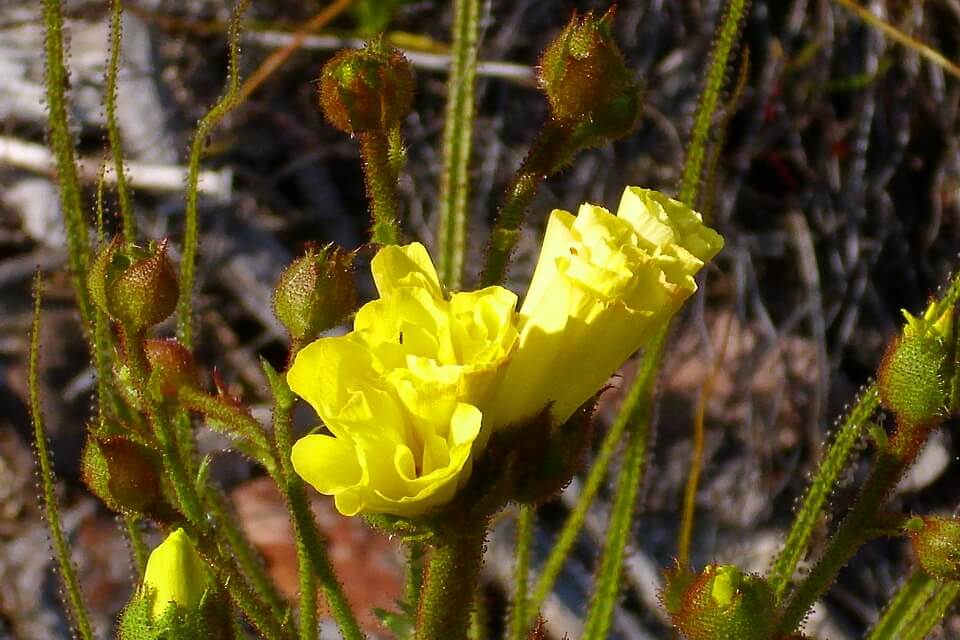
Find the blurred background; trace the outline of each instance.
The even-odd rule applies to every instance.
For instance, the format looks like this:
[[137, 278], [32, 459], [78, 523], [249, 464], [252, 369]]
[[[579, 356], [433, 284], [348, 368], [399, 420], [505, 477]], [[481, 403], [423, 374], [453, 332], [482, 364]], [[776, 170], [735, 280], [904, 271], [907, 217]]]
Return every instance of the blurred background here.
[[[875, 369], [886, 343], [901, 323], [900, 309], [919, 310], [956, 265], [960, 246], [958, 124], [960, 81], [870, 27], [832, 0], [754, 0], [730, 81], [749, 50], [742, 91], [716, 118], [714, 178], [705, 185], [706, 213], [727, 243], [679, 323], [663, 378], [657, 435], [627, 568], [627, 593], [615, 624], [618, 639], [669, 638], [656, 597], [660, 569], [673, 563], [695, 407], [710, 372], [718, 376], [708, 405], [705, 468], [698, 499], [692, 562], [726, 561], [758, 573], [768, 567], [835, 419]], [[406, 236], [433, 246], [451, 6], [434, 0], [357, 0], [325, 30], [311, 38], [216, 128], [207, 145], [202, 181], [198, 359], [208, 373], [216, 369], [237, 395], [268, 412], [258, 357], [283, 365], [287, 339], [271, 311], [271, 290], [281, 270], [310, 241], [359, 247], [369, 226], [356, 144], [324, 123], [315, 101], [320, 66], [340, 47], [384, 29], [406, 50], [418, 74], [415, 110], [403, 124], [409, 153], [400, 186]], [[42, 342], [43, 394], [65, 523], [99, 634], [106, 638], [132, 587], [127, 549], [116, 518], [90, 496], [80, 480], [78, 459], [95, 383], [70, 289], [56, 187], [44, 143], [42, 26], [36, 1], [0, 0], [0, 638], [35, 640], [68, 638], [52, 558], [38, 504], [25, 397], [30, 278], [38, 266], [49, 278]], [[168, 236], [178, 243], [183, 219], [183, 166], [195, 124], [222, 92], [226, 69], [226, 24], [230, 8], [224, 0], [130, 0], [125, 3], [118, 112], [142, 239]], [[522, 294], [549, 211], [588, 201], [615, 208], [625, 184], [674, 191], [722, 2], [718, 0], [621, 0], [613, 28], [627, 60], [646, 85], [645, 114], [637, 133], [615, 144], [582, 153], [570, 167], [544, 184], [533, 204], [508, 284]], [[505, 186], [549, 112], [533, 78], [539, 53], [575, 11], [606, 11], [605, 2], [516, 0], [486, 3], [481, 47], [467, 282], [475, 282], [486, 234]], [[92, 201], [98, 170], [106, 154], [102, 78], [109, 48], [108, 6], [104, 1], [67, 1], [73, 125]], [[810, 618], [809, 635], [836, 640], [862, 636], [911, 564], [901, 541], [879, 541], [864, 548]], [[313, 494], [315, 507], [348, 593], [359, 609], [390, 608], [401, 594], [402, 558], [396, 543], [336, 514], [329, 500]], [[215, 457], [214, 472], [284, 591], [296, 593], [295, 555], [282, 501], [269, 482], [237, 453], [226, 451]], [[940, 432], [898, 489], [896, 508], [924, 513], [955, 511], [960, 499], [956, 444], [949, 428]], [[545, 615], [550, 638], [577, 637], [609, 504], [601, 497]], [[873, 0], [867, 9], [953, 60], [959, 56], [960, 0]], [[242, 40], [242, 71], [245, 78], [325, 6], [320, 0], [252, 2]], [[500, 626], [511, 578], [512, 520], [508, 512], [491, 538], [484, 578], [492, 629]], [[536, 548], [543, 556], [579, 489], [576, 480], [559, 499], [541, 509]], [[633, 369], [628, 364], [602, 399], [599, 432], [610, 422]], [[834, 512], [842, 511], [867, 468], [861, 463], [835, 497]], [[362, 298], [371, 296], [366, 254], [356, 268]], [[203, 430], [202, 450], [226, 449], [225, 439]], [[947, 618], [940, 638], [960, 638], [960, 618]], [[365, 616], [370, 633], [388, 637], [372, 615]], [[306, 431], [316, 418], [304, 409], [298, 423]]]

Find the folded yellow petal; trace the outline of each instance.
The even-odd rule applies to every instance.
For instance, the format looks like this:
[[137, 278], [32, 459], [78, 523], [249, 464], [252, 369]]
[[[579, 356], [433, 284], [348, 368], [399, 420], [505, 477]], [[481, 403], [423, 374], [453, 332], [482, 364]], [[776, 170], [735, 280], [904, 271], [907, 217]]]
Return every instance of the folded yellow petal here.
[[634, 351], [641, 347], [696, 289], [694, 274], [723, 247], [722, 237], [703, 225], [700, 214], [657, 192], [631, 187], [625, 190], [617, 216], [596, 205], [582, 205], [577, 215], [555, 210], [549, 219], [543, 246], [527, 296], [521, 308], [519, 346], [500, 382], [487, 416], [496, 428], [530, 418], [549, 404], [554, 421], [563, 422], [598, 390]]
[[554, 422], [562, 422], [602, 387], [623, 362], [655, 333], [696, 289], [695, 274], [723, 247], [721, 236], [704, 226], [699, 214], [660, 193], [631, 187], [625, 191], [617, 214], [595, 205], [583, 205], [576, 216], [558, 209], [550, 215], [541, 253], [522, 308], [516, 312], [517, 295], [499, 286], [445, 296], [425, 247], [419, 244], [383, 247], [370, 264], [380, 297], [361, 307], [349, 335], [318, 340], [301, 350], [287, 375], [291, 389], [311, 404], [331, 434], [314, 434], [297, 441], [292, 453], [295, 470], [319, 491], [335, 497], [337, 508], [344, 514], [375, 513], [416, 516], [449, 502], [471, 475], [472, 457], [483, 450], [492, 431], [522, 422], [548, 407]]
[[436, 271], [425, 247], [419, 243], [412, 243], [407, 245], [388, 245], [380, 249], [371, 263], [371, 269], [377, 289], [381, 296], [387, 295], [396, 289], [402, 287], [422, 288], [438, 298], [442, 297], [442, 291]]
[[374, 257], [371, 268], [381, 297], [364, 305], [356, 314], [353, 331], [344, 337], [321, 338], [300, 351], [286, 377], [292, 390], [311, 404], [332, 435], [310, 435], [297, 442], [293, 451], [294, 469], [320, 492], [335, 496], [338, 510], [350, 516], [363, 512], [414, 516], [446, 503], [470, 476], [473, 446], [482, 447], [482, 413], [476, 406], [514, 351], [518, 338], [515, 294], [497, 286], [444, 298], [432, 263], [422, 245], [386, 246]]

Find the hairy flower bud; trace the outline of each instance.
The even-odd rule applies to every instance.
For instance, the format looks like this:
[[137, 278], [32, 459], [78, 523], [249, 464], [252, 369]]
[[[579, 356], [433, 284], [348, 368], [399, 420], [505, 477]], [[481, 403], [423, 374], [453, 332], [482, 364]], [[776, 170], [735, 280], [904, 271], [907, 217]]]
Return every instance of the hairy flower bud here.
[[161, 395], [166, 397], [175, 396], [178, 390], [183, 387], [199, 387], [199, 377], [192, 354], [178, 340], [167, 338], [152, 338], [144, 341], [144, 349], [150, 369], [149, 386]]
[[736, 566], [712, 564], [706, 567], [702, 573], [697, 574], [679, 567], [666, 573], [666, 585], [661, 595], [661, 600], [671, 617], [674, 624], [688, 640], [713, 640], [723, 638], [736, 638], [740, 640], [759, 640], [771, 637], [774, 629], [774, 619], [771, 613], [776, 608], [772, 588], [759, 576], [742, 573]]
[[598, 19], [590, 11], [582, 16], [574, 14], [560, 35], [549, 44], [542, 55], [539, 67], [539, 82], [549, 101], [554, 118], [560, 121], [590, 121], [611, 118], [626, 130], [632, 129], [636, 120], [639, 106], [637, 86], [612, 35], [610, 27], [614, 12], [612, 8]]
[[927, 574], [939, 580], [960, 580], [960, 520], [955, 518], [931, 516], [911, 519], [906, 526], [909, 538], [918, 563]]
[[274, 293], [274, 310], [277, 317], [290, 333], [292, 339], [299, 341], [311, 340], [324, 331], [342, 323], [356, 307], [356, 294], [351, 270], [354, 254], [329, 246], [319, 250], [309, 249], [303, 257], [297, 259], [283, 272]]
[[177, 276], [166, 254], [166, 242], [152, 244], [146, 249], [124, 246], [119, 236], [102, 249], [91, 267], [88, 279], [88, 286], [93, 300], [108, 316], [126, 326], [139, 330], [161, 322], [174, 311], [179, 294]]
[[149, 510], [161, 497], [159, 462], [154, 454], [146, 448], [126, 438], [118, 437], [102, 439], [89, 435], [82, 454], [82, 476], [87, 487], [112, 510], [125, 513], [132, 512], [141, 513]]
[[944, 370], [947, 360], [943, 342], [935, 337], [918, 333], [914, 334], [906, 333], [903, 337], [895, 338], [888, 348], [881, 364], [878, 377], [881, 396], [884, 406], [895, 414], [898, 420], [910, 425], [923, 425], [936, 424], [945, 417], [949, 398], [949, 393]]
[[414, 82], [412, 69], [401, 52], [378, 41], [370, 42], [364, 49], [348, 49], [342, 51], [324, 65], [320, 79], [319, 102], [325, 116], [334, 127], [350, 135], [374, 131], [387, 132], [397, 126], [412, 108]]

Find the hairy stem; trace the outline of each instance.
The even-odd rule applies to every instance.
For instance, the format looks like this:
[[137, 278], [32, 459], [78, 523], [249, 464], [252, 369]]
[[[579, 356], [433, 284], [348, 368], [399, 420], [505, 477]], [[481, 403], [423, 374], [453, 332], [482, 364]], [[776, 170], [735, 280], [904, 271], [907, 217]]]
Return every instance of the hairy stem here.
[[469, 163], [471, 151], [475, 108], [475, 85], [481, 4], [479, 0], [456, 0], [454, 4], [452, 63], [447, 83], [448, 99], [444, 123], [443, 146], [443, 169], [440, 190], [440, 205], [438, 238], [440, 279], [450, 289], [460, 288], [463, 272], [469, 197]]
[[778, 631], [782, 634], [792, 633], [802, 621], [813, 604], [833, 583], [840, 571], [861, 546], [871, 539], [888, 532], [878, 515], [889, 495], [903, 474], [916, 458], [929, 433], [929, 428], [901, 425], [884, 448], [878, 455], [871, 472], [854, 505], [829, 541], [819, 561], [786, 601], [778, 625]]
[[60, 0], [43, 0], [44, 39], [46, 66], [45, 80], [49, 130], [49, 139], [56, 162], [61, 207], [64, 216], [69, 262], [73, 274], [75, 295], [85, 332], [92, 328], [92, 307], [86, 281], [90, 250], [87, 224], [83, 213], [79, 179], [72, 136], [70, 131], [66, 95], [70, 83], [65, 63], [63, 32], [63, 18]]
[[263, 561], [240, 527], [238, 519], [227, 504], [224, 496], [217, 490], [211, 487], [206, 487], [202, 497], [204, 506], [213, 516], [217, 524], [218, 536], [222, 536], [228, 546], [230, 555], [235, 561], [240, 572], [249, 582], [256, 596], [270, 607], [273, 615], [278, 619], [285, 619], [287, 606], [265, 569]]
[[372, 218], [371, 241], [376, 244], [383, 245], [398, 244], [399, 238], [396, 186], [397, 178], [390, 161], [390, 146], [388, 136], [381, 132], [365, 132], [357, 134], [363, 164], [367, 197]]
[[180, 296], [177, 307], [177, 336], [186, 348], [191, 348], [193, 331], [192, 320], [196, 259], [199, 237], [198, 189], [200, 159], [209, 135], [217, 122], [233, 109], [239, 101], [239, 58], [241, 27], [241, 18], [250, 0], [238, 0], [234, 8], [228, 32], [229, 57], [227, 87], [223, 96], [198, 123], [189, 153], [185, 209], [184, 235], [180, 268]]
[[125, 169], [120, 133], [116, 118], [117, 88], [117, 81], [120, 64], [122, 20], [122, 0], [111, 0], [111, 16], [110, 29], [111, 39], [105, 86], [105, 112], [107, 133], [116, 175], [116, 182], [122, 228], [124, 239], [127, 245], [135, 243], [136, 229]]
[[595, 581], [595, 589], [587, 615], [583, 638], [607, 638], [620, 592], [623, 564], [647, 457], [647, 448], [652, 428], [655, 388], [669, 330], [668, 324], [661, 329], [650, 343], [641, 368], [618, 418], [626, 421], [629, 426], [627, 444], [622, 467], [618, 481], [606, 539]]
[[74, 630], [82, 640], [93, 640], [94, 636], [74, 566], [70, 554], [70, 550], [60, 522], [59, 507], [55, 491], [55, 480], [47, 444], [39, 390], [39, 375], [40, 329], [42, 290], [42, 280], [38, 273], [34, 280], [34, 306], [29, 355], [28, 379], [31, 420], [33, 424], [36, 451], [45, 513], [52, 543], [65, 593], [66, 604], [74, 624]]
[[515, 585], [509, 623], [508, 640], [523, 640], [529, 627], [527, 621], [529, 616], [530, 602], [528, 594], [529, 590], [529, 580], [531, 549], [534, 537], [536, 512], [534, 508], [528, 505], [522, 505], [517, 516], [517, 537], [515, 559]]
[[802, 501], [780, 553], [777, 557], [769, 574], [768, 579], [778, 601], [783, 598], [800, 561], [806, 553], [807, 546], [829, 496], [833, 491], [868, 421], [879, 405], [879, 393], [876, 385], [870, 385], [860, 396], [840, 426], [818, 469]]
[[304, 612], [302, 608], [312, 606], [304, 601], [308, 597], [305, 593], [314, 593], [318, 582], [334, 619], [337, 623], [345, 640], [359, 640], [365, 637], [348, 602], [326, 552], [326, 546], [310, 510], [303, 481], [294, 471], [290, 457], [292, 438], [290, 417], [295, 397], [283, 377], [268, 366], [264, 367], [274, 395], [274, 426], [278, 458], [280, 462], [280, 475], [277, 479], [278, 485], [286, 500], [293, 524], [297, 543], [299, 585], [301, 590], [301, 626], [316, 619], [316, 610]]
[[306, 525], [293, 505], [306, 502], [302, 480], [294, 472], [290, 458], [292, 446], [291, 412], [293, 404], [292, 394], [275, 393], [274, 421], [273, 422], [276, 447], [280, 464], [282, 488], [293, 518], [298, 567], [298, 577], [300, 616], [299, 640], [318, 640], [317, 604], [317, 581], [310, 558], [304, 529]]
[[498, 284], [505, 278], [511, 256], [519, 236], [519, 229], [527, 209], [542, 181], [557, 170], [571, 158], [577, 147], [573, 142], [576, 132], [573, 124], [561, 124], [551, 121], [544, 126], [529, 153], [519, 168], [507, 190], [490, 237], [481, 281], [483, 286]]
[[711, 54], [704, 88], [699, 100], [694, 120], [693, 128], [684, 166], [678, 199], [692, 207], [696, 203], [702, 175], [702, 169], [712, 120], [719, 104], [723, 88], [726, 82], [729, 57], [733, 48], [739, 39], [743, 22], [750, 0], [729, 0], [727, 4]]
[[917, 614], [927, 603], [939, 586], [938, 582], [919, 569], [915, 569], [903, 584], [885, 609], [881, 617], [871, 630], [867, 640], [894, 640], [902, 637], [906, 627], [912, 625]]
[[144, 348], [144, 332], [124, 326], [121, 330], [126, 363], [139, 398], [145, 410], [161, 449], [165, 468], [173, 486], [179, 509], [189, 522], [199, 529], [204, 530], [206, 526], [203, 510], [195, 487], [189, 476], [181, 451], [177, 445], [177, 437], [166, 408], [154, 399], [149, 388], [149, 366]]
[[138, 516], [128, 514], [123, 516], [123, 520], [126, 534], [130, 547], [131, 555], [138, 582], [142, 579], [144, 572], [148, 555], [148, 551], [140, 529], [140, 520]]
[[478, 583], [487, 531], [487, 522], [469, 524], [447, 532], [440, 536], [430, 555], [418, 612], [415, 640], [462, 640], [468, 637], [471, 613], [474, 604], [475, 588]]

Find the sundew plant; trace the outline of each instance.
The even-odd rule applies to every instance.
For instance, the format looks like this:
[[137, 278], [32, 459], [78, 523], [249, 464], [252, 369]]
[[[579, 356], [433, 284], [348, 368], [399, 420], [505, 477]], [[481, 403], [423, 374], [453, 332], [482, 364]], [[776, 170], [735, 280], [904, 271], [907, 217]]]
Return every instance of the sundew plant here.
[[[369, 636], [331, 561], [329, 545], [309, 504], [317, 493], [341, 514], [402, 542], [408, 563], [402, 600], [380, 616], [380, 637], [438, 640], [549, 638], [547, 603], [599, 496], [610, 497], [588, 600], [582, 608], [582, 639], [608, 639], [623, 601], [624, 567], [653, 449], [658, 387], [671, 353], [674, 319], [702, 290], [726, 241], [711, 221], [719, 150], [732, 131], [730, 118], [750, 73], [749, 52], [740, 40], [750, 6], [746, 0], [727, 0], [703, 68], [701, 94], [684, 142], [686, 157], [676, 189], [665, 192], [643, 184], [623, 184], [613, 202], [572, 202], [551, 212], [535, 210], [535, 196], [546, 179], [559, 179], [580, 153], [632, 136], [645, 114], [644, 87], [614, 38], [617, 8], [572, 13], [536, 60], [536, 84], [550, 111], [494, 211], [470, 210], [478, 60], [485, 3], [454, 0], [433, 237], [415, 237], [397, 191], [407, 159], [404, 125], [415, 115], [415, 69], [386, 29], [397, 2], [357, 2], [354, 8], [365, 43], [331, 55], [312, 79], [316, 103], [328, 123], [359, 146], [370, 235], [359, 246], [339, 246], [316, 237], [274, 283], [273, 312], [290, 338], [284, 367], [261, 360], [271, 418], [266, 420], [210, 370], [196, 345], [201, 165], [213, 131], [265, 80], [262, 74], [241, 78], [240, 42], [249, 24], [247, 1], [238, 0], [226, 29], [228, 46], [225, 91], [197, 124], [189, 151], [182, 233], [148, 238], [138, 220], [115, 114], [125, 1], [110, 0], [104, 104], [106, 158], [116, 190], [81, 183], [72, 125], [62, 0], [43, 0], [49, 145], [55, 161], [75, 299], [96, 380], [94, 402], [83, 431], [82, 475], [87, 486], [118, 518], [128, 539], [136, 585], [113, 630], [120, 639], [317, 639], [325, 616], [350, 640]], [[960, 409], [960, 332], [955, 325], [960, 279], [954, 278], [922, 308], [906, 311], [873, 379], [865, 380], [827, 440], [772, 563], [762, 573], [727, 563], [694, 564], [690, 553], [703, 454], [703, 411], [698, 416], [673, 563], [661, 567], [660, 612], [678, 638], [755, 640], [803, 639], [810, 611], [860, 549], [879, 538], [901, 538], [912, 547], [914, 562], [865, 636], [874, 640], [922, 639], [934, 630], [960, 595], [960, 519], [949, 513], [898, 512], [890, 498], [927, 443]], [[278, 488], [295, 535], [298, 597], [282, 597], [210, 471], [215, 454], [202, 454], [197, 437], [205, 428], [219, 431]], [[61, 519], [43, 417], [39, 379], [44, 278], [37, 274], [29, 364], [30, 404], [41, 495], [73, 635], [84, 640], [105, 636], [93, 628]], [[491, 530], [502, 519], [514, 519], [513, 582], [501, 620], [490, 620], [481, 583]], [[543, 556], [535, 554], [537, 521], [575, 477], [580, 491]], [[519, 287], [507, 278], [525, 224], [540, 223], [532, 275]], [[838, 2], [939, 67], [951, 63], [849, 0]], [[269, 64], [276, 69], [309, 32], [321, 30], [350, 2], [326, 6]], [[869, 472], [855, 477], [856, 495], [848, 509], [832, 506], [832, 497], [859, 455], [869, 459]], [[313, 430], [294, 429], [296, 406], [312, 411]], [[609, 417], [597, 410], [613, 386], [621, 390]], [[357, 288], [360, 269], [371, 275], [375, 292]], [[618, 375], [633, 358], [636, 373]]]

